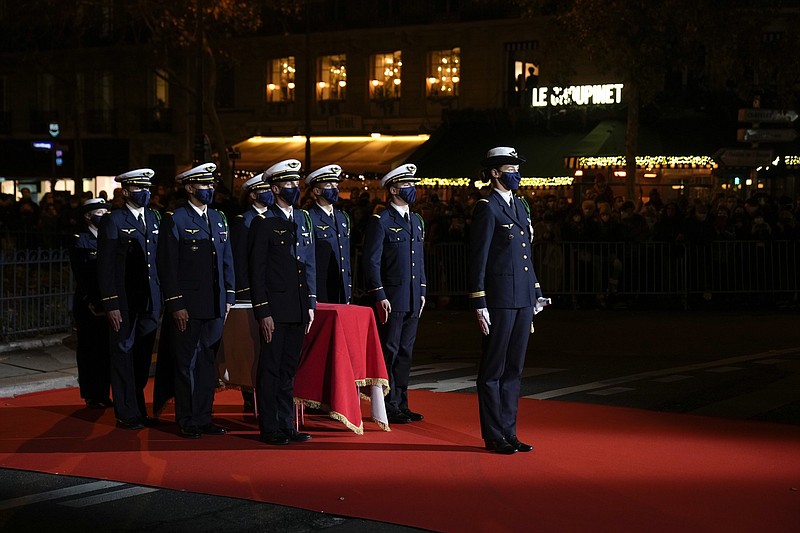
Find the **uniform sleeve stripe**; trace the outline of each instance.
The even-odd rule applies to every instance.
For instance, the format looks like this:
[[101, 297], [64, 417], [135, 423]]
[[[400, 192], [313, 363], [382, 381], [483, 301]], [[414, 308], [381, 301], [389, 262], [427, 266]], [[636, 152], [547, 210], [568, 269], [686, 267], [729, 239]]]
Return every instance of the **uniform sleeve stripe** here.
[[468, 297], [471, 298], [476, 298], [485, 297], [486, 294], [485, 291], [479, 291], [477, 292], [473, 292], [468, 294]]
[[179, 296], [175, 296], [168, 298], [166, 298], [165, 301], [170, 301], [175, 300], [183, 297], [181, 296], [183, 295], [177, 295]]
[[106, 301], [119, 298], [115, 294], [114, 296], [110, 296], [102, 299], [102, 301]]
[[383, 286], [380, 286], [380, 287], [373, 289], [368, 290], [368, 292], [375, 292], [383, 289]]
[[253, 307], [259, 307], [265, 305], [269, 304], [267, 303], [269, 302], [262, 302], [264, 303], [259, 303], [254, 305]]

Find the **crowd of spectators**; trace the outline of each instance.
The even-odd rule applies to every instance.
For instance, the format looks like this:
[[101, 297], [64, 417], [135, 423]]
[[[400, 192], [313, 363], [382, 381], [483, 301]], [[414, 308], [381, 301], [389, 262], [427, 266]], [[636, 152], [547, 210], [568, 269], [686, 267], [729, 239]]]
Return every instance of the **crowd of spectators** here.
[[[656, 187], [634, 201], [617, 194], [599, 177], [593, 186], [584, 191], [579, 202], [555, 193], [518, 191], [528, 201], [536, 242], [658, 242], [700, 244], [723, 240], [796, 240], [800, 235], [800, 200], [796, 203], [789, 197], [775, 197], [758, 192], [745, 199], [734, 193], [719, 192], [709, 199], [690, 199], [683, 195], [664, 200]], [[37, 204], [28, 188], [22, 188], [18, 199], [9, 194], [0, 194], [0, 232], [4, 248], [51, 247], [68, 244], [70, 235], [84, 228], [79, 206], [93, 193], [71, 194], [67, 192], [45, 193]], [[414, 210], [419, 212], [425, 221], [426, 241], [431, 244], [468, 242], [472, 214], [475, 204], [489, 191], [474, 189], [450, 190], [447, 200], [441, 200], [436, 189], [420, 189]], [[350, 215], [352, 244], [359, 247], [369, 217], [384, 208], [383, 197], [354, 189], [350, 198], [341, 200], [339, 207]], [[150, 206], [162, 213], [186, 201], [182, 190], [158, 185], [153, 187]], [[217, 188], [214, 207], [224, 211], [231, 218], [247, 208], [243, 198], [236, 198]], [[125, 205], [120, 189], [115, 189], [109, 199], [104, 190], [99, 194], [117, 207]], [[313, 203], [313, 197], [305, 190], [300, 206], [307, 208]]]

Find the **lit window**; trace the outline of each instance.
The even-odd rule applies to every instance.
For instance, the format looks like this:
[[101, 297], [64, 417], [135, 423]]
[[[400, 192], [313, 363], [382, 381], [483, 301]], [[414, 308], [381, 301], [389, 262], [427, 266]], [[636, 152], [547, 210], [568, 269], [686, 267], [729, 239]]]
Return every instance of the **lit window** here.
[[460, 59], [460, 48], [454, 48], [450, 50], [433, 51], [429, 53], [428, 69], [426, 82], [427, 94], [430, 97], [444, 98], [458, 96], [458, 89], [460, 81], [460, 74], [461, 70]]
[[400, 50], [392, 53], [380, 54], [371, 56], [371, 74], [369, 90], [371, 99], [378, 100], [395, 99], [400, 97], [401, 85], [402, 60]]
[[267, 102], [290, 102], [295, 100], [295, 58], [291, 56], [289, 57], [270, 60], [269, 64], [266, 89], [266, 98]]
[[346, 65], [346, 54], [323, 56], [318, 59], [317, 88], [317, 99], [320, 101], [337, 100], [345, 100], [347, 80]]

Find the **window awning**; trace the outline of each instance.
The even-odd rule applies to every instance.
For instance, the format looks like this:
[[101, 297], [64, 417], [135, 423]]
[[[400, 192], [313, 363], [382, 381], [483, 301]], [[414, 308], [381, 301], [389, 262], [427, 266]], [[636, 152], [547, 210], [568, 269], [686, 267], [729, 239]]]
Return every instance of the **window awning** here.
[[[329, 136], [311, 137], [311, 165], [314, 169], [304, 168], [307, 172], [330, 164], [340, 165], [346, 174], [384, 174], [406, 161], [407, 157], [430, 138], [428, 134], [414, 135], [346, 136]], [[297, 159], [305, 163], [305, 148], [306, 140], [305, 136], [283, 137], [266, 137], [256, 136], [234, 145], [242, 155], [237, 162], [237, 168], [259, 172], [263, 171], [277, 162], [288, 159]]]

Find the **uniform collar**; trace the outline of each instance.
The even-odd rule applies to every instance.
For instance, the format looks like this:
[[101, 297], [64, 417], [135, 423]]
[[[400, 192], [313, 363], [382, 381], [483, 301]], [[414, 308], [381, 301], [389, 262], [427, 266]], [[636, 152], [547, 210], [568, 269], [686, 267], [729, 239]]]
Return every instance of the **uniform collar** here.
[[98, 229], [93, 226], [89, 225], [91, 226], [88, 226], [89, 231], [93, 234], [96, 239], [98, 235]]
[[258, 214], [263, 214], [267, 211], [269, 210], [269, 206], [266, 206], [262, 208], [257, 206], [254, 204], [253, 203], [253, 208], [257, 213]]
[[293, 206], [290, 206], [286, 208], [279, 206], [276, 202], [275, 206], [284, 214], [286, 218], [290, 220], [292, 218], [293, 210]]
[[409, 214], [410, 210], [409, 206], [408, 205], [402, 206], [400, 206], [390, 201], [390, 205], [402, 216], [400, 217], [405, 217], [405, 215]]
[[144, 216], [144, 207], [140, 207], [136, 208], [129, 202], [126, 202], [126, 206], [133, 215], [134, 217], [138, 219], [139, 214], [140, 215]]
[[505, 201], [507, 205], [512, 206], [511, 202], [513, 197], [513, 191], [502, 191], [498, 188], [494, 188], [494, 191], [500, 195]]
[[324, 206], [317, 202], [317, 206], [326, 214], [330, 217], [331, 216], [333, 215], [333, 211], [334, 211], [333, 205]]
[[207, 206], [204, 205], [202, 210], [196, 206], [191, 202], [188, 202], [188, 204], [196, 213], [202, 217], [203, 215], [207, 213]]

